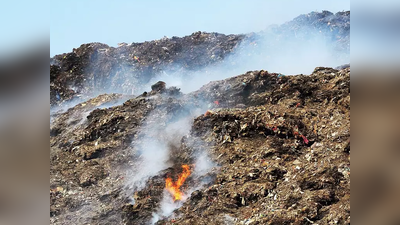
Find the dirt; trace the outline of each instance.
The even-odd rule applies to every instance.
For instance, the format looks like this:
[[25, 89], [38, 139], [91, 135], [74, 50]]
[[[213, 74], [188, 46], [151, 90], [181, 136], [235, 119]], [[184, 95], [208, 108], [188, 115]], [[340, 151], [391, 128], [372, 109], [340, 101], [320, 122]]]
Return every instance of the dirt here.
[[[350, 65], [333, 68], [317, 67], [312, 74], [287, 76], [262, 70], [252, 71], [223, 80], [210, 82], [194, 92], [183, 94], [179, 89], [161, 81], [147, 87], [147, 91], [139, 95], [133, 95], [128, 91], [123, 94], [102, 94], [94, 98], [89, 98], [95, 90], [106, 93], [106, 82], [126, 79], [127, 90], [132, 88], [133, 83], [121, 71], [112, 75], [111, 71], [129, 61], [138, 79], [150, 79], [143, 77], [174, 61], [182, 60], [181, 65], [187, 64], [192, 70], [215, 63], [210, 56], [218, 51], [221, 58], [225, 57], [247, 36], [241, 35], [226, 35], [199, 32], [183, 38], [173, 38], [131, 45], [123, 44], [116, 49], [100, 43], [85, 44], [71, 53], [55, 56], [51, 68], [51, 83], [52, 103], [59, 106], [74, 98], [88, 99], [67, 109], [52, 112], [50, 131], [50, 224], [194, 224], [350, 224]], [[143, 157], [138, 153], [137, 146], [158, 141], [166, 143], [168, 153], [168, 166], [142, 179], [144, 186], [133, 188], [128, 181], [141, 170]], [[178, 203], [173, 212], [153, 218], [162, 211], [164, 198], [171, 197], [165, 189], [165, 178], [170, 177], [176, 178], [182, 171], [182, 164], [188, 164], [193, 172], [184, 183], [180, 190], [189, 196]], [[328, 18], [347, 17], [349, 13], [336, 14], [324, 13], [299, 16], [292, 25], [311, 17], [322, 23]], [[206, 154], [211, 165], [205, 173], [194, 173], [200, 166], [198, 160], [200, 152]], [[185, 130], [181, 118], [189, 118], [189, 128]], [[170, 53], [163, 53], [165, 45]]]

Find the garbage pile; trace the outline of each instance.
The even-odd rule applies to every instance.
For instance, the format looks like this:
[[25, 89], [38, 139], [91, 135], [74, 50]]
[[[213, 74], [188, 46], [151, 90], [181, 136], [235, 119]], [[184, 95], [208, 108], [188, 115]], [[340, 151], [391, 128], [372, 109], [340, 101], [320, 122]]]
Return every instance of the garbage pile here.
[[[50, 101], [51, 105], [50, 146], [50, 224], [57, 224], [269, 224], [350, 224], [350, 63], [334, 68], [317, 66], [311, 74], [287, 75], [280, 71], [254, 70], [229, 74], [230, 78], [213, 81], [190, 93], [185, 93], [165, 80], [153, 81], [161, 73], [174, 71], [190, 78], [192, 71], [199, 72], [223, 63], [226, 68], [235, 68], [259, 58], [261, 64], [288, 38], [311, 42], [315, 32], [323, 35], [340, 55], [349, 53], [350, 12], [333, 13], [325, 11], [302, 15], [287, 23], [256, 33], [233, 35], [197, 32], [183, 38], [175, 37], [140, 43], [120, 43], [117, 48], [100, 43], [84, 44], [70, 52], [50, 58]], [[262, 42], [271, 38], [275, 41]]]
[[[193, 135], [200, 136], [205, 140], [215, 141], [215, 146], [209, 150], [220, 166], [214, 183], [207, 188], [193, 193], [188, 201], [175, 212], [174, 216], [159, 222], [158, 224], [325, 224], [350, 224], [350, 72], [349, 68], [340, 71], [329, 68], [317, 68], [311, 76], [294, 76], [277, 78], [276, 74], [267, 74], [257, 82], [276, 80], [276, 84], [264, 92], [259, 94], [255, 99], [263, 98], [264, 102], [252, 101], [244, 108], [221, 108], [195, 119], [192, 130]], [[254, 76], [253, 82], [262, 72], [253, 72]], [[242, 77], [238, 76], [235, 83], [240, 83]]]
[[197, 32], [182, 38], [176, 37], [168, 38], [142, 43], [133, 43], [129, 44], [123, 43], [118, 47], [111, 47], [107, 45], [99, 43], [84, 44], [70, 53], [63, 54], [54, 56], [51, 60], [50, 71], [51, 104], [55, 105], [65, 100], [71, 99], [77, 95], [89, 95], [97, 92], [119, 91], [126, 94], [131, 94], [136, 92], [135, 87], [139, 84], [147, 83], [154, 76], [167, 68], [170, 70], [177, 70], [182, 69], [195, 70], [212, 64], [222, 59], [231, 52], [243, 39], [245, 35], [227, 35], [216, 33]]
[[[224, 62], [230, 56], [236, 54], [229, 63], [232, 67], [240, 67], [260, 60], [259, 64], [264, 65], [266, 59], [274, 59], [274, 53], [279, 52], [282, 46], [287, 46], [289, 42], [298, 47], [299, 41], [314, 44], [313, 36], [321, 35], [326, 39], [328, 44], [333, 46], [338, 57], [348, 56], [350, 48], [350, 11], [334, 13], [326, 11], [321, 12], [314, 12], [297, 17], [293, 20], [279, 26], [270, 27], [263, 31], [255, 33], [233, 35], [227, 35], [216, 33], [196, 32], [188, 36], [167, 38], [141, 43], [120, 43], [118, 47], [113, 47], [100, 43], [91, 43], [82, 45], [71, 52], [54, 56], [50, 60], [50, 102], [53, 107], [71, 99], [78, 99], [85, 100], [104, 93], [140, 94], [142, 85], [146, 84], [158, 75], [167, 72], [181, 73], [185, 76], [191, 76], [190, 71], [194, 71]], [[256, 68], [245, 68], [251, 70]]]
[[[350, 66], [340, 70], [318, 66], [312, 74], [288, 76], [263, 70], [253, 71], [224, 80], [211, 82], [193, 93], [184, 94], [162, 81], [148, 87], [149, 91], [137, 96], [131, 96], [121, 104], [109, 107], [101, 107], [128, 96], [106, 94], [79, 104], [65, 112], [55, 115], [50, 130], [51, 151], [50, 156], [50, 220], [52, 224], [180, 224], [350, 224]], [[145, 123], [163, 131], [178, 117], [192, 115], [195, 108], [201, 113], [190, 120], [190, 130], [182, 135], [167, 132], [157, 133], [156, 139], [174, 138], [174, 142], [168, 147], [169, 155], [168, 167], [143, 180], [143, 188], [135, 189], [126, 185], [126, 170], [136, 166], [140, 159], [134, 153], [134, 145], [140, 143]], [[175, 210], [156, 219], [154, 215], [161, 211], [163, 197], [171, 197], [166, 188], [166, 179], [170, 177], [174, 179], [182, 172], [182, 165], [197, 166], [196, 156], [200, 152], [207, 154], [215, 166], [200, 177], [190, 174], [180, 188], [183, 193], [188, 195]]]

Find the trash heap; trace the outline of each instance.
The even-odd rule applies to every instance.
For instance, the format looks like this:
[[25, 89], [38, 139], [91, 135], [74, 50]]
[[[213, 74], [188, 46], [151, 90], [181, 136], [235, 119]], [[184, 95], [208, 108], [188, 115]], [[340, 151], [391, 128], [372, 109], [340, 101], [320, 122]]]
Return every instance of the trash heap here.
[[[229, 66], [234, 67], [263, 56], [265, 44], [268, 48], [292, 38], [307, 41], [317, 32], [328, 39], [339, 55], [349, 53], [350, 11], [334, 13], [324, 11], [302, 15], [282, 25], [270, 27], [258, 33], [234, 35], [199, 32], [181, 38], [175, 37], [140, 43], [120, 43], [117, 48], [100, 43], [83, 44], [69, 53], [57, 55], [50, 59], [50, 102], [52, 106], [50, 121], [50, 224], [57, 224], [224, 224], [350, 224], [350, 65], [346, 64], [335, 68], [318, 67], [310, 74], [289, 75], [265, 70], [251, 71], [222, 80], [213, 81], [190, 93], [183, 93], [163, 80], [149, 84], [158, 75], [167, 72], [177, 72], [191, 77], [190, 71], [197, 71], [225, 62], [233, 53], [244, 56], [231, 59]], [[131, 179], [157, 166], [142, 164], [147, 143], [164, 142], [168, 157], [164, 167], [139, 179], [132, 184]], [[182, 171], [182, 165], [187, 165], [191, 173], [178, 189], [183, 194], [174, 200], [177, 206], [168, 214], [163, 211], [165, 197], [171, 197], [165, 181], [171, 179], [174, 185]], [[198, 155], [206, 155], [205, 160], [212, 166], [200, 174], [195, 170], [200, 167]], [[259, 42], [274, 33], [275, 42]], [[152, 153], [150, 158], [157, 158], [158, 154]]]
[[[50, 129], [50, 200], [50, 224], [147, 224], [160, 209], [163, 196], [168, 193], [165, 189], [165, 178], [177, 176], [182, 170], [181, 165], [185, 164], [196, 167], [196, 154], [200, 151], [207, 154], [215, 166], [200, 179], [190, 175], [181, 187], [184, 193], [190, 193], [187, 199], [181, 202], [182, 206], [173, 211], [170, 215], [159, 218], [157, 224], [350, 224], [350, 66], [340, 70], [318, 66], [312, 74], [287, 76], [266, 71], [250, 71], [244, 74], [220, 81], [213, 81], [194, 92], [185, 94], [163, 82], [155, 83], [147, 92], [137, 96], [115, 95], [103, 95], [79, 104], [54, 116]], [[190, 130], [183, 136], [175, 135], [175, 142], [170, 148], [170, 167], [142, 181], [146, 184], [139, 190], [134, 190], [128, 195], [130, 188], [126, 186], [126, 169], [135, 167], [137, 160], [133, 148], [140, 142], [145, 122], [162, 131], [169, 125], [159, 121], [171, 121], [178, 115], [191, 115], [194, 108], [202, 109], [201, 115], [193, 117]], [[172, 135], [167, 132], [158, 134], [157, 138], [167, 138]], [[123, 104], [118, 103], [123, 98]]]
[[[188, 201], [176, 211], [174, 217], [159, 222], [158, 224], [326, 224], [350, 224], [350, 75], [349, 68], [340, 71], [328, 68], [317, 68], [311, 76], [294, 76], [278, 78], [277, 74], [269, 74], [264, 71], [252, 72], [252, 79], [245, 75], [239, 76], [233, 84], [240, 85], [243, 78], [254, 84], [263, 81], [275, 82], [267, 90], [263, 88], [253, 95], [248, 96], [250, 106], [246, 105], [246, 108], [219, 108], [195, 119], [191, 134], [216, 143], [209, 151], [220, 166], [214, 183], [207, 188], [193, 193]], [[222, 93], [226, 96], [235, 98], [236, 91], [232, 89], [231, 94]], [[261, 77], [262, 72], [266, 78]]]
[[68, 100], [77, 97], [111, 91], [118, 91], [122, 93], [131, 94], [136, 91], [135, 87], [140, 84], [144, 84], [151, 80], [153, 77], [168, 67], [169, 70], [195, 70], [212, 64], [221, 60], [232, 51], [243, 39], [245, 35], [227, 35], [216, 33], [197, 32], [182, 38], [177, 37], [167, 38], [142, 43], [120, 44], [119, 47], [111, 47], [105, 44], [97, 43], [84, 44], [73, 50], [73, 52], [54, 56], [51, 60], [50, 71], [50, 86], [51, 104], [56, 105], [60, 103], [64, 100]]
[[196, 32], [188, 36], [167, 38], [141, 43], [120, 43], [117, 48], [100, 43], [91, 43], [82, 45], [71, 52], [54, 56], [50, 60], [50, 102], [53, 107], [71, 99], [87, 100], [100, 94], [117, 92], [127, 94], [139, 94], [139, 86], [146, 84], [156, 76], [165, 72], [177, 72], [189, 77], [191, 72], [224, 62], [231, 54], [241, 55], [237, 61], [233, 60], [229, 65], [236, 66], [246, 64], [246, 60], [257, 61], [257, 57], [249, 56], [260, 56], [260, 60], [266, 58], [275, 58], [269, 52], [279, 51], [279, 46], [286, 45], [287, 41], [304, 42], [313, 43], [313, 37], [322, 35], [336, 50], [337, 57], [349, 56], [350, 47], [350, 11], [333, 13], [327, 11], [305, 14], [279, 26], [272, 26], [260, 32], [247, 34], [227, 35], [216, 33]]

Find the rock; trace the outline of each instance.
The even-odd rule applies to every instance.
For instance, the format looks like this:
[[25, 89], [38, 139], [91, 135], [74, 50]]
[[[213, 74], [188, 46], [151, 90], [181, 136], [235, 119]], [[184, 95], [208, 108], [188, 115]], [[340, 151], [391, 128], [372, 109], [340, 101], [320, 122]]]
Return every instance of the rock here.
[[166, 83], [162, 81], [158, 81], [158, 82], [154, 84], [151, 86], [152, 92], [161, 92], [165, 90], [166, 88]]

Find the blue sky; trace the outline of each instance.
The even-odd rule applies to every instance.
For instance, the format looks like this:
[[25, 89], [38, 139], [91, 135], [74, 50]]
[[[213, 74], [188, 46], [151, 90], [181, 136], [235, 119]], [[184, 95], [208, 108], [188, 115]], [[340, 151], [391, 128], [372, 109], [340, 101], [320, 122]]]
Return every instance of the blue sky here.
[[194, 1], [190, 0], [176, 0], [172, 1], [154, 0], [109, 1], [103, 0], [71, 0], [67, 1], [51, 1], [50, 6], [50, 56], [72, 51], [72, 48], [77, 47], [84, 43], [95, 42], [102, 42], [114, 47], [119, 43], [124, 42], [128, 43], [148, 41], [161, 38], [165, 36], [185, 36], [197, 31], [218, 32], [227, 34], [236, 33], [244, 33], [261, 30], [271, 24], [279, 24], [290, 20], [299, 15], [313, 11], [328, 10], [334, 12], [350, 9], [350, 0], [306, 0], [302, 1], [288, 0], [227, 0], [223, 1], [213, 0]]

